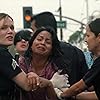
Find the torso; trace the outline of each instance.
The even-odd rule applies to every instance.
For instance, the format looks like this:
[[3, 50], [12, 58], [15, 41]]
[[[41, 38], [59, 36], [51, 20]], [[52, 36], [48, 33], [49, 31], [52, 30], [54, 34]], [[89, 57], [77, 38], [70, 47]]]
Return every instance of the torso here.
[[100, 99], [100, 57], [98, 57], [94, 62], [91, 68], [83, 78], [83, 79], [85, 82], [87, 86], [89, 86], [93, 85], [96, 93], [99, 99]]
[[[30, 92], [24, 92], [23, 97], [23, 99], [21, 100], [46, 100], [46, 92], [45, 88], [41, 89], [40, 89], [33, 92], [32, 91]], [[47, 62], [47, 65], [42, 69], [37, 72], [37, 74], [41, 77], [43, 77], [47, 79], [51, 79], [53, 75], [55, 72], [55, 70], [52, 65], [50, 61], [48, 64]], [[20, 58], [21, 61], [19, 63], [20, 66], [21, 64], [21, 67], [26, 73], [32, 71], [34, 72], [33, 67], [32, 69], [31, 63], [28, 67], [27, 65], [24, 57]], [[25, 99], [26, 98], [28, 99]]]
[[16, 66], [14, 63], [14, 60], [12, 60], [13, 58], [10, 53], [9, 53], [7, 48], [0, 47], [0, 59], [1, 57], [0, 62], [0, 95], [2, 95], [4, 93], [6, 96], [10, 90], [13, 91], [14, 89], [15, 84], [14, 83], [11, 79], [17, 75], [17, 74], [21, 72], [21, 70], [17, 67]]

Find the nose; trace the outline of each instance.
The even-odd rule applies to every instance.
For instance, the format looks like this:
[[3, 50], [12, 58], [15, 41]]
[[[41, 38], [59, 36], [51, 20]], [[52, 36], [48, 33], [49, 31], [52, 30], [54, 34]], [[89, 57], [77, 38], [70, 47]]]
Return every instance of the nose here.
[[10, 27], [8, 27], [7, 32], [10, 34], [14, 33], [14, 29], [13, 31]]
[[24, 39], [21, 39], [22, 42], [28, 42]]
[[45, 44], [45, 40], [43, 40], [42, 39], [41, 44]]
[[87, 39], [85, 35], [84, 40], [86, 43], [87, 41]]

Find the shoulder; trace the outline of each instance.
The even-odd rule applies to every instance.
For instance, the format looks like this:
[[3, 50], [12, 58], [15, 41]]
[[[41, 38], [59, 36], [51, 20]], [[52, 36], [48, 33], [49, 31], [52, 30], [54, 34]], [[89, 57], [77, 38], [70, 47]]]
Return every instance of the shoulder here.
[[4, 61], [2, 62], [7, 61], [8, 61], [12, 59], [13, 57], [10, 53], [7, 48], [0, 48], [0, 58], [1, 58], [0, 62]]
[[1, 55], [6, 56], [10, 55], [10, 54], [7, 48], [0, 47], [0, 55], [3, 56]]

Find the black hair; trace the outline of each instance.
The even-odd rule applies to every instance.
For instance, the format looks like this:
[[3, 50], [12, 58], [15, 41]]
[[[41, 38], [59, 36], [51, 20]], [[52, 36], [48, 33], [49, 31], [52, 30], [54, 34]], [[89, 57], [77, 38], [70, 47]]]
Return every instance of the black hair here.
[[15, 36], [14, 39], [14, 45], [18, 44], [16, 43], [22, 40], [23, 39], [27, 41], [29, 41], [31, 37], [32, 32], [28, 30], [23, 30], [25, 29], [18, 31]]
[[42, 12], [38, 14], [32, 16], [31, 23], [34, 19], [35, 20], [35, 24], [36, 28], [45, 27], [49, 26], [53, 28], [54, 28], [54, 29], [57, 34], [57, 25], [56, 20], [53, 14], [52, 13], [47, 11], [48, 12]]
[[100, 18], [98, 18], [92, 21], [88, 24], [90, 29], [95, 35], [95, 37], [96, 35], [97, 37], [100, 32]]

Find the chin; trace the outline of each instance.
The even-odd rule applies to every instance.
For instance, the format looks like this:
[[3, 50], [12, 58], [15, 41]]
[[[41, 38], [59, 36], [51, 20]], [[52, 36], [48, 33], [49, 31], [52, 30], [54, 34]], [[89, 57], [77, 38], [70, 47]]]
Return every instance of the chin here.
[[6, 43], [6, 45], [10, 46], [14, 43], [13, 42], [10, 42]]

